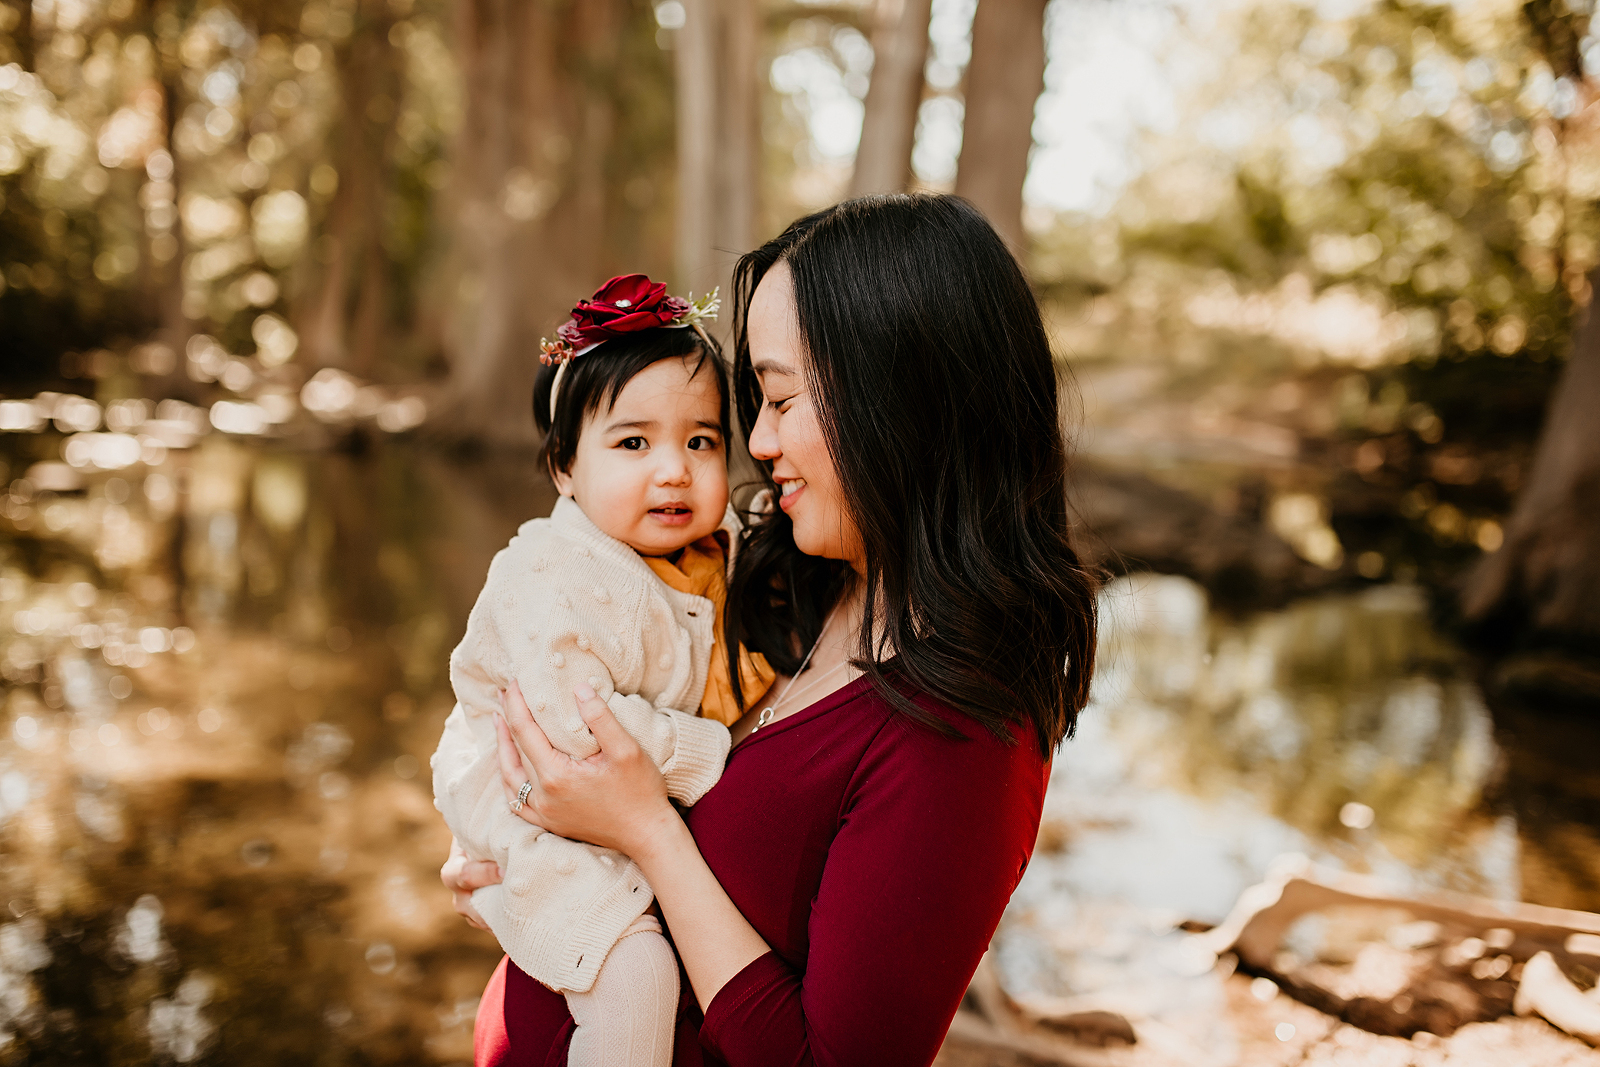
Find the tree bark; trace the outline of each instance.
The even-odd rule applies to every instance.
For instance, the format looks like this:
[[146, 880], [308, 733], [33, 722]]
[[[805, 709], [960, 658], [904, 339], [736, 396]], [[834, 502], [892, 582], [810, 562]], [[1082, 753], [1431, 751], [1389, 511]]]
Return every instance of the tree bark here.
[[443, 345], [450, 365], [450, 381], [432, 423], [443, 436], [528, 445], [538, 440], [529, 409], [540, 336], [552, 336], [564, 310], [595, 287], [605, 245], [605, 170], [616, 123], [607, 88], [614, 80], [619, 30], [625, 9], [620, 0], [585, 0], [583, 4], [560, 5], [510, 0], [457, 0], [456, 50], [465, 88], [465, 109], [452, 151], [452, 248], [439, 280], [445, 301]]
[[[1569, 361], [1557, 383], [1533, 462], [1506, 527], [1504, 545], [1482, 562], [1469, 577], [1461, 606], [1467, 618], [1483, 626], [1491, 639], [1504, 643], [1588, 646], [1600, 637], [1600, 420], [1594, 416], [1600, 409], [1600, 317], [1592, 303], [1576, 331]], [[1591, 287], [1600, 286], [1599, 268], [1590, 277]]]
[[1044, 17], [1047, 0], [980, 0], [974, 17], [972, 54], [967, 73], [962, 144], [955, 190], [985, 214], [1015, 254], [1023, 250], [1022, 193], [1031, 148], [1035, 105], [1044, 85], [1045, 58]]
[[[147, 234], [143, 237], [142, 256], [146, 300], [155, 310], [157, 340], [168, 347], [175, 356], [169, 373], [145, 376], [144, 387], [149, 400], [172, 398], [194, 401], [200, 397], [200, 385], [187, 374], [186, 346], [194, 330], [183, 310], [183, 287], [182, 266], [189, 251], [181, 212], [175, 212], [168, 232], [174, 242], [172, 257], [159, 264], [152, 254], [152, 238]], [[182, 70], [175, 37], [163, 40], [155, 20], [155, 5], [151, 4], [143, 11], [143, 29], [157, 45], [155, 61], [162, 100], [162, 145], [172, 160], [171, 184], [173, 205], [181, 204], [187, 175], [174, 142], [174, 132], [183, 107]]]
[[324, 230], [327, 252], [314, 284], [309, 287], [297, 324], [306, 361], [313, 366], [340, 366], [370, 375], [382, 350], [389, 307], [387, 260], [382, 243], [392, 144], [399, 97], [399, 55], [387, 37], [394, 20], [386, 3], [368, 0], [361, 5], [358, 29], [337, 57], [343, 112], [335, 140], [339, 184], [329, 208]]
[[718, 287], [728, 294], [734, 262], [755, 244], [758, 206], [760, 135], [759, 61], [761, 25], [759, 6], [747, 0], [685, 0], [686, 22], [676, 35], [678, 190], [675, 291], [702, 293]]
[[874, 62], [866, 100], [862, 131], [850, 187], [851, 196], [905, 191], [909, 184], [916, 123], [923, 92], [931, 0], [879, 0], [872, 38]]
[[36, 70], [33, 34], [33, 21], [32, 0], [9, 0], [8, 5], [15, 10], [16, 24], [11, 33], [21, 66], [24, 70], [32, 72]]
[[750, 0], [722, 0], [721, 40], [722, 52], [718, 66], [722, 73], [723, 121], [719, 124], [718, 185], [721, 208], [717, 216], [716, 243], [720, 262], [719, 281], [725, 288], [731, 276], [732, 258], [751, 249], [756, 241], [760, 163], [760, 85], [761, 5]]
[[715, 284], [711, 258], [715, 239], [718, 106], [717, 73], [718, 0], [684, 0], [686, 19], [675, 39], [678, 208], [676, 254], [677, 289], [684, 291], [693, 288], [707, 289]]

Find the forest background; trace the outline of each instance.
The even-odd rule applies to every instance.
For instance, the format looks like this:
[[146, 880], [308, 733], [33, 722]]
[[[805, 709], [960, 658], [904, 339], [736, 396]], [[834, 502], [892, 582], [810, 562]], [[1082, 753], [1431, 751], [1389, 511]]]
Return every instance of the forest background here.
[[1243, 975], [1168, 966], [1189, 920], [1212, 924], [1286, 852], [1427, 887], [1600, 911], [1600, 418], [1600, 321], [1589, 316], [1600, 259], [1600, 29], [1581, 0], [839, 0], [0, 0], [0, 908], [0, 1063], [453, 1063], [470, 1059], [473, 1012], [498, 950], [454, 915], [436, 877], [449, 838], [430, 803], [427, 761], [453, 700], [445, 667], [492, 554], [553, 500], [527, 406], [540, 338], [606, 276], [644, 270], [682, 294], [726, 287], [734, 260], [802, 214], [855, 194], [924, 188], [968, 196], [1016, 250], [1039, 296], [1072, 400], [1073, 496], [1086, 553], [1129, 578], [1107, 586], [1095, 703], [1057, 759], [1037, 851], [991, 953], [1007, 989], [1094, 995], [1193, 1043], [1183, 1063], [1293, 1063], [1335, 1031], [1288, 997], [1258, 1003]]
[[[1600, 254], [1600, 118], [1590, 66], [1600, 55], [1583, 3], [1117, 5], [1029, 0], [855, 2], [367, 0], [217, 4], [118, 0], [8, 0], [0, 14], [0, 382], [14, 398], [38, 392], [188, 404], [225, 433], [281, 435], [309, 425], [514, 446], [534, 437], [525, 402], [537, 343], [573, 299], [613, 272], [643, 270], [685, 292], [725, 284], [734, 258], [798, 215], [849, 194], [912, 188], [955, 190], [981, 206], [1025, 261], [1086, 402], [1084, 510], [1112, 556], [1196, 575], [1221, 596], [1259, 601], [1340, 580], [1412, 579], [1469, 592], [1466, 610], [1500, 644], [1582, 647], [1600, 628], [1595, 358], [1572, 341]], [[1116, 131], [1129, 159], [1086, 210], [1057, 210], [1037, 161], [1035, 104], [1081, 55], [1046, 56], [1063, 23], [1112, 15], [1156, 42], [1176, 89], [1140, 129]], [[26, 430], [55, 412], [16, 408], [5, 428]], [[1543, 453], [1535, 450], [1560, 381]]]

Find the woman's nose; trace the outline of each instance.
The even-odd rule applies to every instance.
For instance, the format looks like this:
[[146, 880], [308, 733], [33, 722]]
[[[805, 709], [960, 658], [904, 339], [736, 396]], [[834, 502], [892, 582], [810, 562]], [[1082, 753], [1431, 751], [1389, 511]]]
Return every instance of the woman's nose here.
[[748, 444], [749, 452], [754, 459], [765, 461], [776, 460], [782, 454], [776, 425], [776, 416], [770, 406], [763, 404], [757, 419], [751, 431]]

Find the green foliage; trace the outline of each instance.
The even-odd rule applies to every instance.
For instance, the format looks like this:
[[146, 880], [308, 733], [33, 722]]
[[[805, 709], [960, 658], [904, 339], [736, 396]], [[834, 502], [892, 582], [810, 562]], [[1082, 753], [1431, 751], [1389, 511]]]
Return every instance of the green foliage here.
[[[252, 356], [262, 314], [290, 322], [324, 280], [328, 247], [321, 243], [341, 183], [356, 182], [381, 230], [363, 269], [384, 274], [390, 299], [380, 314], [390, 332], [404, 332], [415, 313], [410, 297], [434, 241], [432, 201], [447, 177], [442, 155], [458, 107], [453, 64], [443, 36], [446, 0], [208, 3], [162, 0], [149, 5], [116, 0], [103, 5], [57, 4], [21, 19], [12, 6], [0, 13], [0, 192], [6, 209], [0, 221], [0, 352], [0, 381], [25, 390], [57, 379], [61, 353], [78, 348], [125, 348], [158, 332], [179, 344], [192, 332], [213, 334], [230, 351]], [[282, 362], [288, 351], [256, 352], [258, 371]]]
[[[1273, 418], [1294, 431], [1307, 464], [1326, 464], [1309, 490], [1326, 497], [1347, 561], [1366, 550], [1377, 554], [1361, 573], [1392, 573], [1397, 560], [1441, 583], [1496, 538], [1529, 457], [1600, 253], [1600, 159], [1581, 55], [1590, 17], [1557, 0], [1524, 6], [1381, 1], [1341, 19], [1322, 18], [1310, 4], [1256, 3], [1223, 16], [1210, 35], [1187, 43], [1210, 62], [1211, 77], [1184, 94], [1174, 133], [1146, 138], [1144, 171], [1120, 199], [1108, 224], [1067, 224], [1045, 238], [1037, 261], [1047, 297], [1068, 309], [1097, 293], [1087, 320], [1107, 325], [1073, 332], [1077, 358], [1170, 363], [1166, 395], [1172, 399], [1231, 392], [1237, 418]], [[1291, 383], [1296, 400], [1276, 415], [1265, 397], [1275, 382]]]

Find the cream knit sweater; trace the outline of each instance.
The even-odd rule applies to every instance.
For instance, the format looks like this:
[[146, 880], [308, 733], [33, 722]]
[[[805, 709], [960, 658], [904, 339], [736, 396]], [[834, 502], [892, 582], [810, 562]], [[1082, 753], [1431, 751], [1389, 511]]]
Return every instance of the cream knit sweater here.
[[692, 805], [718, 780], [731, 740], [724, 725], [678, 709], [698, 709], [706, 682], [716, 614], [710, 600], [668, 588], [633, 550], [599, 530], [572, 499], [561, 498], [549, 518], [529, 521], [494, 559], [462, 640], [450, 658], [450, 678], [458, 700], [432, 760], [436, 806], [470, 858], [496, 860], [506, 873], [504, 883], [475, 891], [472, 901], [515, 964], [554, 991], [586, 992], [621, 933], [647, 909], [654, 895], [638, 867], [618, 852], [562, 838], [531, 825], [510, 811], [499, 776], [493, 717], [501, 712], [497, 693], [515, 678], [536, 720], [556, 748], [581, 758], [599, 750], [578, 713], [572, 689], [588, 681], [663, 772], [671, 798]]

